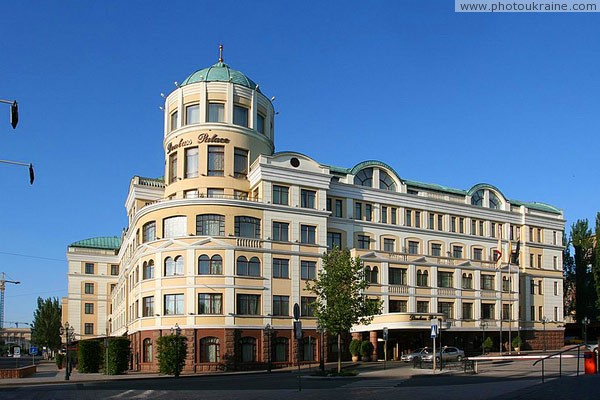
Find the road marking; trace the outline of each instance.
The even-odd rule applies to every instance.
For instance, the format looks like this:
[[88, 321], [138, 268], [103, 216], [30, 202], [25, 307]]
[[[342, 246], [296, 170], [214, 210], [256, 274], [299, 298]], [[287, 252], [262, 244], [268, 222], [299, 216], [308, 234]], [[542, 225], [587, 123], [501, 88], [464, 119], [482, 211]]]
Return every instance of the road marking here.
[[110, 397], [111, 398], [120, 398], [126, 396], [135, 392], [134, 390], [128, 390], [126, 391], [121, 393]]
[[397, 387], [406, 380], [403, 379], [360, 379], [360, 380], [347, 384], [342, 387], [346, 388], [390, 388]]

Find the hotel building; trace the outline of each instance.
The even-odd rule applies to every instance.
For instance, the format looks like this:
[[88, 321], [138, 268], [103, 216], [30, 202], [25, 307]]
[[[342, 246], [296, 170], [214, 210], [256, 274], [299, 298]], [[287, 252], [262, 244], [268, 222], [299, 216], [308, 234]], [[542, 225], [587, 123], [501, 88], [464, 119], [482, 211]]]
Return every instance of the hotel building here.
[[[382, 329], [389, 329], [388, 356], [396, 358], [404, 351], [430, 343], [431, 318], [441, 319], [442, 344], [459, 346], [472, 353], [480, 352], [482, 335], [494, 337], [496, 348], [518, 333], [531, 348], [558, 347], [563, 343], [562, 242], [565, 221], [561, 210], [546, 204], [510, 200], [500, 189], [488, 184], [474, 184], [470, 189], [461, 190], [409, 180], [382, 161], [366, 161], [349, 168], [333, 167], [296, 152], [276, 152], [273, 103], [249, 77], [225, 64], [221, 58], [216, 64], [193, 73], [165, 98], [164, 115], [165, 178], [133, 177], [125, 204], [129, 223], [121, 238], [92, 238], [69, 245], [69, 297], [63, 300], [65, 316], [83, 338], [126, 335], [132, 340], [132, 367], [138, 370], [157, 371], [156, 340], [178, 324], [189, 343], [185, 371], [215, 370], [228, 361], [248, 366], [266, 362], [270, 354], [275, 365], [292, 365], [297, 355], [304, 362], [337, 358], [335, 344], [322, 343], [312, 307], [315, 297], [304, 285], [319, 274], [322, 254], [336, 244], [362, 259], [371, 284], [366, 294], [383, 299], [383, 311], [368, 326], [356, 326], [351, 334], [373, 341], [375, 357], [383, 358]], [[292, 334], [292, 307], [299, 303], [305, 337], [298, 348]], [[515, 252], [519, 240], [518, 266], [509, 256]]]

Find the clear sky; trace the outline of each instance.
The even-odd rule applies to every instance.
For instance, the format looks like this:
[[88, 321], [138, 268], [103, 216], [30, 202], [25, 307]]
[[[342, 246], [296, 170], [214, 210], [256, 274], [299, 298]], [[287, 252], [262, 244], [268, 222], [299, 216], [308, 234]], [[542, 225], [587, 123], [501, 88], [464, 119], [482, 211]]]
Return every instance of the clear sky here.
[[564, 209], [568, 229], [577, 218], [593, 219], [600, 206], [597, 154], [600, 147], [600, 13], [580, 14], [466, 14], [454, 13], [454, 0], [374, 1], [115, 1], [5, 1], [0, 16], [0, 99], [19, 100], [22, 116], [16, 131], [9, 126], [9, 106], [0, 104], [0, 158], [35, 163], [36, 183], [30, 187], [26, 168], [0, 164], [3, 189], [0, 198], [0, 269], [22, 284], [6, 286], [6, 321], [31, 322], [37, 297], [66, 296], [66, 249], [70, 243], [90, 237], [120, 235], [127, 222], [124, 205], [130, 179], [135, 175], [154, 177], [163, 176], [161, 92], [168, 93], [189, 74], [217, 62], [219, 42], [225, 44], [224, 61], [258, 82], [264, 95], [276, 97], [276, 151], [290, 150], [302, 152], [325, 164], [348, 167], [372, 158], [390, 164], [403, 178], [465, 189], [482, 182], [496, 185], [508, 199], [545, 202]]

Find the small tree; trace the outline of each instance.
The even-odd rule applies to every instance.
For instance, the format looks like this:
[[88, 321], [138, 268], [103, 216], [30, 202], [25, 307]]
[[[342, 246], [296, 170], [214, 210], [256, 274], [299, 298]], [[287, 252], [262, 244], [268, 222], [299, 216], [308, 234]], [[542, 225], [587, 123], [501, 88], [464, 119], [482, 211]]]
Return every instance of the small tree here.
[[34, 312], [34, 317], [32, 331], [32, 343], [34, 343], [41, 347], [46, 347], [51, 350], [58, 350], [61, 345], [61, 339], [59, 331], [61, 324], [61, 307], [58, 298], [51, 298], [43, 299], [38, 296], [37, 303], [37, 308]]
[[367, 340], [365, 340], [361, 342], [361, 355], [364, 361], [368, 361], [370, 358], [373, 352], [374, 347], [372, 343]]
[[483, 343], [483, 346], [484, 352], [489, 352], [489, 351], [493, 346], [493, 342], [491, 338], [491, 337], [488, 336]]
[[307, 289], [317, 295], [315, 314], [317, 316], [319, 325], [338, 338], [338, 373], [341, 372], [341, 334], [347, 332], [355, 325], [370, 323], [376, 314], [380, 314], [382, 301], [378, 299], [369, 299], [364, 295], [364, 291], [369, 285], [363, 270], [361, 261], [358, 257], [353, 258], [348, 249], [341, 250], [335, 246], [331, 251], [323, 255], [323, 267], [315, 281], [306, 283]]
[[349, 348], [349, 352], [350, 352], [352, 356], [356, 357], [360, 355], [361, 347], [361, 341], [356, 339], [353, 339], [350, 343]]
[[185, 336], [177, 335], [168, 335], [158, 338], [157, 343], [158, 350], [159, 372], [165, 374], [179, 376], [184, 366], [187, 349], [187, 339]]
[[512, 343], [513, 348], [521, 348], [523, 344], [523, 342], [519, 335], [513, 338]]

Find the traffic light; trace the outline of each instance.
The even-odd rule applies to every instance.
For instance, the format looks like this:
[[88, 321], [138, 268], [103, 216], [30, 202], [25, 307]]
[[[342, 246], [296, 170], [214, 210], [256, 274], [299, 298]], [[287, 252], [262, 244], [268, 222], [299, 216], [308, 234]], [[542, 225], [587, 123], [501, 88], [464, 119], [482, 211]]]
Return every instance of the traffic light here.
[[18, 104], [16, 100], [11, 104], [11, 108], [10, 121], [11, 125], [15, 130], [18, 123], [19, 118], [18, 111]]
[[34, 182], [35, 177], [34, 173], [34, 169], [32, 164], [29, 164], [29, 170], [30, 184], [32, 185]]

